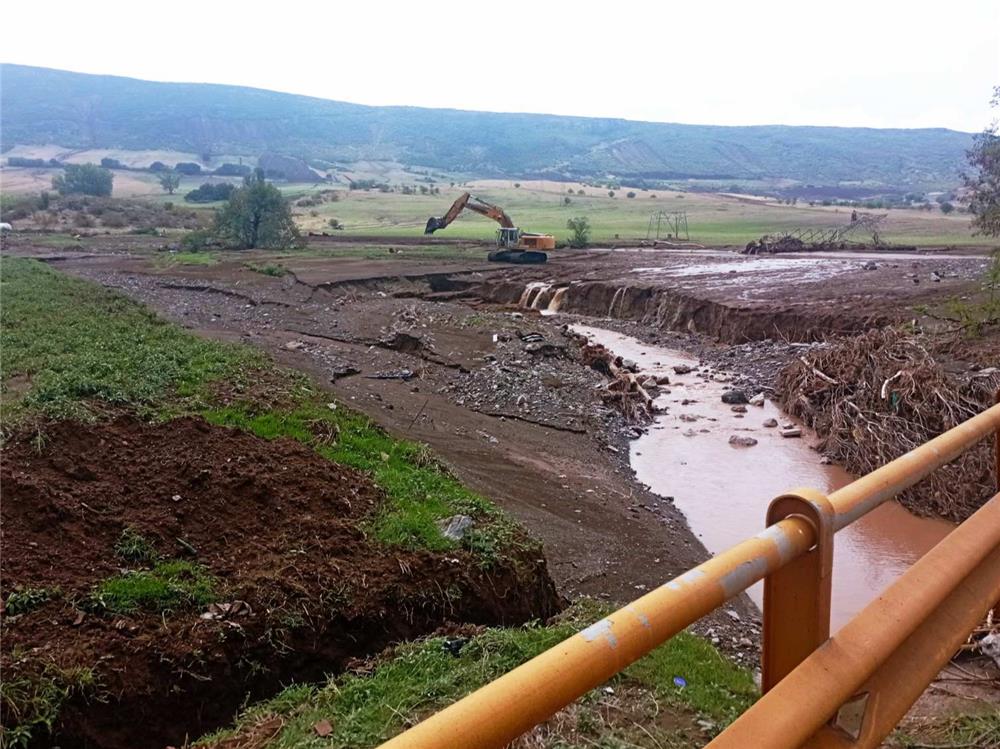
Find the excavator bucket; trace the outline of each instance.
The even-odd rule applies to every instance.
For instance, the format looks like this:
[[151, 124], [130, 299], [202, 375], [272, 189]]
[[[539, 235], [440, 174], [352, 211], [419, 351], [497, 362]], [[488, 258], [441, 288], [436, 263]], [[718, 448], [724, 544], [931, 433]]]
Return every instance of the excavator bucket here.
[[433, 234], [438, 229], [446, 225], [443, 218], [430, 217], [427, 222], [425, 229], [424, 234]]

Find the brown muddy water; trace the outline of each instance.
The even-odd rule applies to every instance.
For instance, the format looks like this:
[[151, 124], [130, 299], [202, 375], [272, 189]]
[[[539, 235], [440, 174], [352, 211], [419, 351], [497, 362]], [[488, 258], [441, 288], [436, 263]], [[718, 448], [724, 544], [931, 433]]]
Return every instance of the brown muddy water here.
[[[634, 338], [598, 328], [572, 324], [572, 329], [602, 344], [624, 358], [636, 361], [643, 371], [670, 376], [670, 384], [655, 402], [664, 409], [644, 435], [632, 442], [630, 461], [638, 479], [661, 496], [670, 497], [685, 515], [691, 528], [711, 553], [719, 553], [763, 529], [766, 509], [771, 499], [795, 487], [811, 487], [828, 493], [849, 483], [854, 478], [838, 466], [822, 464], [822, 456], [810, 446], [817, 442], [816, 436], [802, 426], [802, 438], [785, 438], [780, 435], [781, 425], [795, 423], [769, 400], [763, 407], [746, 406], [746, 414], [735, 413], [720, 400], [730, 378], [720, 371], [703, 378], [704, 370], [678, 376], [671, 368], [682, 363], [697, 369], [700, 363], [683, 352], [644, 344]], [[894, 501], [881, 506], [835, 535], [832, 628], [835, 632], [948, 533], [954, 526], [942, 520], [915, 517]], [[759, 442], [751, 447], [735, 447], [728, 442], [731, 436], [752, 437]], [[748, 590], [759, 606], [762, 598], [762, 583]], [[762, 423], [772, 418], [780, 422], [777, 428], [765, 428]]]

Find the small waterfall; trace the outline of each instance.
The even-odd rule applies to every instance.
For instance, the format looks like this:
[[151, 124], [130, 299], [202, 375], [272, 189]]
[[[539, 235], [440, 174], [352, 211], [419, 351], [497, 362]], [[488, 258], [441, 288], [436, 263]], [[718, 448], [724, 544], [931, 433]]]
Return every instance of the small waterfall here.
[[518, 302], [518, 306], [524, 308], [536, 308], [536, 304], [540, 296], [551, 287], [551, 283], [539, 282], [529, 282], [526, 286], [521, 295]]
[[608, 312], [608, 317], [613, 317], [616, 304], [618, 305], [620, 315], [623, 308], [627, 292], [629, 287], [621, 287], [616, 290], [611, 301]]
[[549, 291], [551, 288], [551, 284], [544, 284], [538, 291], [531, 303], [530, 307], [533, 309], [544, 309], [549, 297]]
[[555, 312], [561, 308], [563, 301], [563, 299], [569, 287], [561, 287], [556, 290], [549, 301], [547, 308], [548, 311]]

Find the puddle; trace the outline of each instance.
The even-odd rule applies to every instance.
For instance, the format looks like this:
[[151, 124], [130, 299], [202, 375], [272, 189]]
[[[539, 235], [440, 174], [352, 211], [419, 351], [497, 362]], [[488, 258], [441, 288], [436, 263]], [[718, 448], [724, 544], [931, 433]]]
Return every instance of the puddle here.
[[[769, 401], [763, 407], [749, 406], [741, 419], [720, 399], [728, 384], [700, 378], [697, 372], [676, 376], [671, 367], [682, 364], [697, 368], [699, 361], [679, 351], [645, 345], [633, 338], [601, 329], [573, 324], [573, 329], [603, 344], [622, 357], [636, 361], [644, 371], [667, 374], [672, 382], [656, 402], [667, 409], [641, 438], [632, 442], [630, 460], [639, 480], [661, 496], [671, 496], [709, 552], [719, 553], [763, 529], [766, 508], [772, 498], [795, 487], [808, 486], [828, 493], [849, 483], [854, 478], [840, 467], [821, 464], [821, 455], [809, 447], [817, 438], [805, 427], [801, 438], [782, 438], [780, 425], [793, 422]], [[942, 520], [917, 518], [895, 502], [887, 503], [836, 534], [831, 628], [836, 631], [949, 532], [953, 526]], [[759, 443], [752, 447], [733, 447], [728, 440], [735, 435], [755, 438]], [[762, 595], [762, 583], [747, 591], [760, 606]], [[770, 417], [779, 421], [779, 428], [765, 428], [762, 423]]]

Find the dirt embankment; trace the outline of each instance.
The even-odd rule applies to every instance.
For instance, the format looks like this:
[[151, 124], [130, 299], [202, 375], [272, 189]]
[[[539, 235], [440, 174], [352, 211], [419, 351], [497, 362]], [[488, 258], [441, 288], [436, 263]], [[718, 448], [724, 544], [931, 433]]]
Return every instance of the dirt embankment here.
[[[653, 285], [622, 285], [617, 282], [596, 281], [568, 285], [554, 284], [537, 295], [535, 309], [548, 309], [558, 293], [557, 310], [565, 313], [632, 321], [661, 330], [684, 331], [703, 335], [725, 343], [738, 343], [774, 338], [804, 342], [820, 340], [831, 335], [851, 334], [883, 324], [888, 319], [880, 315], [853, 315], [838, 311], [804, 311], [788, 307], [753, 307], [723, 303], [672, 288]], [[526, 285], [518, 281], [480, 283], [474, 292], [488, 302], [517, 305], [525, 293]]]
[[[528, 545], [487, 569], [461, 548], [436, 553], [384, 547], [369, 537], [364, 524], [378, 513], [383, 496], [366, 476], [328, 461], [298, 443], [283, 439], [270, 442], [191, 417], [151, 426], [125, 416], [105, 425], [53, 424], [41, 449], [27, 436], [6, 445], [2, 473], [4, 504], [2, 527], [4, 599], [12, 590], [46, 590], [37, 606], [3, 619], [3, 673], [8, 684], [51, 684], [70, 693], [59, 710], [53, 738], [38, 730], [37, 747], [55, 740], [63, 747], [159, 747], [208, 732], [228, 722], [245, 700], [268, 696], [290, 680], [316, 680], [396, 641], [421, 636], [449, 622], [507, 624], [548, 617], [559, 609], [559, 600], [539, 553]], [[164, 611], [147, 609], [139, 592], [135, 610], [116, 609], [96, 593], [109, 578], [131, 580], [154, 567], [154, 560], [123, 557], [122, 541], [125, 530], [148, 541], [157, 560], [190, 562], [208, 574], [215, 606], [178, 599]], [[4, 705], [7, 729], [31, 718], [30, 703]], [[67, 675], [86, 673], [85, 684], [66, 684]]]

